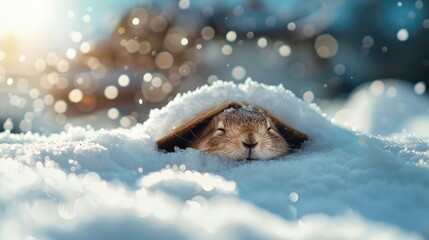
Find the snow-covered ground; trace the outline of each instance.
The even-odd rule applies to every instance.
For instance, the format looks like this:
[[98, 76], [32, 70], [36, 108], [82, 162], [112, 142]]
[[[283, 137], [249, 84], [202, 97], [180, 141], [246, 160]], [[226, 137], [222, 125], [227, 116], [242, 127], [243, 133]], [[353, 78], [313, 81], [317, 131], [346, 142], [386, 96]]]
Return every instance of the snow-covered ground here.
[[[251, 81], [239, 85], [229, 82], [217, 82], [177, 97], [162, 109], [152, 111], [148, 121], [131, 129], [95, 130], [88, 128], [70, 127], [66, 132], [45, 136], [34, 134], [20, 134], [0, 133], [0, 239], [243, 239], [429, 239], [429, 139], [406, 133], [389, 137], [374, 136], [350, 131], [333, 124], [317, 106], [306, 103], [281, 86], [268, 86]], [[154, 141], [181, 123], [227, 100], [246, 101], [269, 110], [286, 123], [307, 134], [310, 139], [300, 151], [278, 160], [245, 162], [234, 162], [201, 153], [192, 149], [165, 154], [156, 150]]]

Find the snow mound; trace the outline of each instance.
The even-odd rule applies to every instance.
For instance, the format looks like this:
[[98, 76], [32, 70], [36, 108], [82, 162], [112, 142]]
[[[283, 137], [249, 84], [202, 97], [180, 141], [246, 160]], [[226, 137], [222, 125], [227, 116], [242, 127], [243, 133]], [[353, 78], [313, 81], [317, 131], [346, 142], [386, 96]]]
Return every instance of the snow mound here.
[[358, 130], [367, 133], [375, 135], [392, 135], [400, 133], [404, 131], [411, 132], [423, 136], [429, 137], [429, 107], [429, 98], [425, 95], [420, 95], [416, 93], [413, 86], [409, 83], [404, 81], [389, 79], [377, 80], [371, 83], [367, 83], [360, 86], [355, 90], [347, 101], [337, 113], [335, 117], [336, 121], [343, 124], [345, 123], [350, 127], [354, 127]]
[[[242, 239], [418, 239], [429, 238], [429, 164], [429, 139], [410, 135], [404, 135], [388, 138], [355, 133], [333, 125], [315, 105], [309, 105], [296, 97], [282, 86], [268, 86], [251, 81], [239, 85], [229, 82], [219, 82], [176, 97], [165, 107], [151, 112], [149, 120], [131, 129], [95, 130], [84, 128], [70, 128], [65, 132], [48, 136], [0, 133], [0, 239]], [[166, 154], [156, 150], [155, 141], [183, 122], [225, 101], [247, 102], [270, 111], [287, 124], [308, 135], [310, 139], [301, 150], [280, 160], [243, 162], [234, 162], [207, 155], [191, 149]]]

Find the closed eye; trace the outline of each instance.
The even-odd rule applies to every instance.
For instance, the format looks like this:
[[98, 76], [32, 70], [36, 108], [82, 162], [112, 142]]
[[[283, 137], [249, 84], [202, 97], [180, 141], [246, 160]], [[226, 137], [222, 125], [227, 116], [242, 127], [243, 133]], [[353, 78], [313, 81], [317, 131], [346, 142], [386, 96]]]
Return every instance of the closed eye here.
[[217, 131], [221, 131], [221, 132], [225, 133], [225, 129], [223, 128], [218, 128]]
[[268, 131], [273, 130], [272, 127], [268, 127], [267, 130]]

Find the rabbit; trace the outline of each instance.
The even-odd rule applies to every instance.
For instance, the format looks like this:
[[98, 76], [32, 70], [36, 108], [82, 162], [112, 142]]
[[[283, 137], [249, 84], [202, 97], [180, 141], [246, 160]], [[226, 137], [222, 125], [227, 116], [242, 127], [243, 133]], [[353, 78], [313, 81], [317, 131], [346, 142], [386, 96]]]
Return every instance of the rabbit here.
[[276, 158], [285, 155], [290, 152], [290, 146], [280, 134], [275, 126], [267, 116], [260, 110], [250, 106], [238, 108], [229, 108], [218, 114], [213, 117], [208, 125], [197, 135], [198, 139], [194, 140], [189, 146], [206, 153], [221, 156], [233, 160], [263, 160]]
[[178, 148], [193, 148], [205, 153], [218, 156], [232, 160], [265, 160], [278, 158], [291, 153], [295, 150], [300, 147], [302, 143], [308, 139], [306, 135], [292, 128], [281, 123], [279, 120], [262, 109], [251, 105], [242, 105], [234, 102], [232, 103], [226, 103], [201, 115], [177, 128], [174, 132], [157, 141], [158, 148], [164, 150], [171, 152]]

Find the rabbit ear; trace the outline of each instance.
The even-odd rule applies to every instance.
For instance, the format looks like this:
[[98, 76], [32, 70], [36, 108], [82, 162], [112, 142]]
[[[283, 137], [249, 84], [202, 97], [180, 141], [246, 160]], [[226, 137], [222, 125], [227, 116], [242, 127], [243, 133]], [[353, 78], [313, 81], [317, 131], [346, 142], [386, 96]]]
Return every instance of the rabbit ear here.
[[295, 150], [301, 147], [302, 144], [307, 140], [308, 140], [308, 136], [305, 134], [287, 125], [282, 122], [277, 118], [271, 114], [262, 109], [268, 117], [270, 117], [273, 123], [276, 127], [281, 136], [283, 137], [290, 146], [291, 148]]
[[227, 102], [201, 114], [193, 119], [182, 124], [176, 128], [170, 133], [158, 140], [156, 142], [158, 149], [163, 150], [169, 152], [174, 152], [176, 146], [181, 149], [184, 149], [190, 146], [191, 142], [196, 140], [196, 135], [209, 124], [211, 119], [217, 114], [229, 108], [236, 108], [241, 107], [241, 104], [234, 102]]

